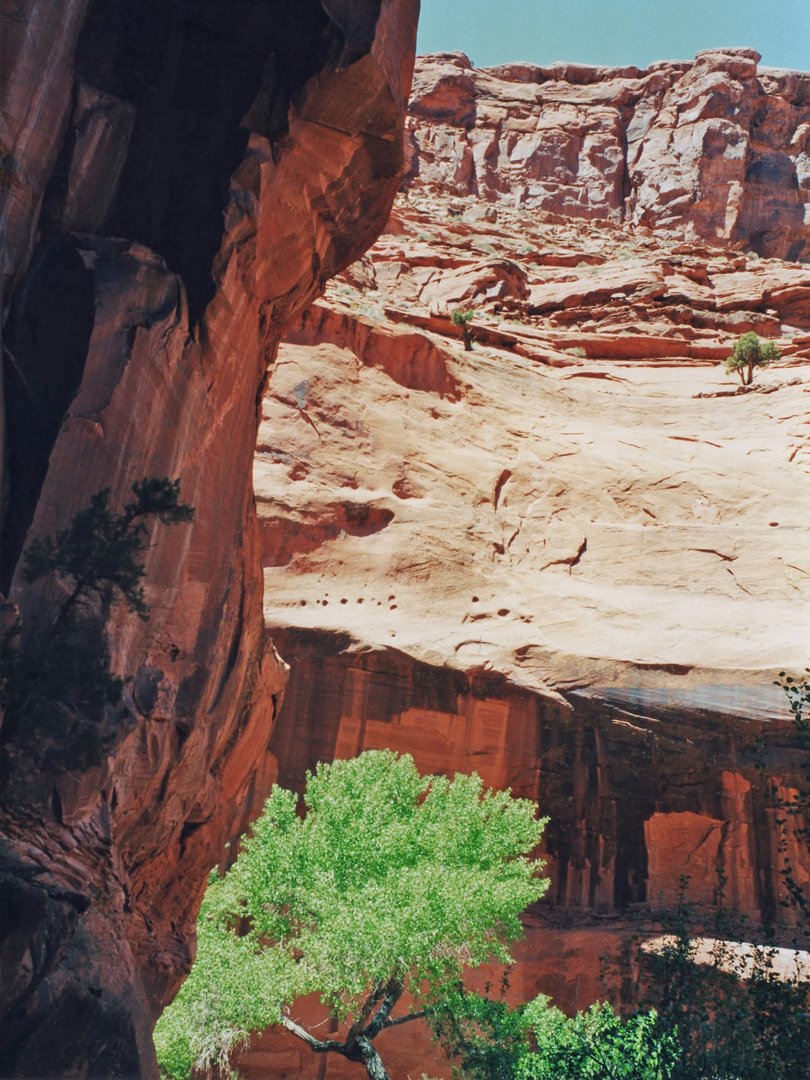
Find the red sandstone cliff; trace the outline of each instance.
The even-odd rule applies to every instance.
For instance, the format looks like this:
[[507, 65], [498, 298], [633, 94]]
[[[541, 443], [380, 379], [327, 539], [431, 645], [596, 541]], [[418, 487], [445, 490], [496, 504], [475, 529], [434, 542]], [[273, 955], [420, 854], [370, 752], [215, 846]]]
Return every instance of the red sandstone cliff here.
[[147, 561], [148, 626], [119, 613], [110, 631], [115, 668], [130, 679], [123, 709], [107, 719], [114, 748], [101, 766], [84, 772], [72, 762], [70, 732], [44, 755], [24, 733], [4, 745], [2, 885], [3, 915], [3, 1076], [154, 1076], [151, 1023], [188, 968], [196, 912], [209, 868], [246, 821], [246, 801], [283, 692], [287, 669], [262, 631], [259, 550], [250, 476], [263, 382], [284, 325], [317, 296], [328, 278], [366, 250], [385, 223], [401, 172], [403, 116], [411, 79], [418, 2], [223, 0], [130, 4], [112, 0], [23, 0], [0, 13], [0, 174], [5, 387], [4, 521], [0, 567], [5, 588], [30, 622], [39, 599], [19, 581], [18, 560], [25, 542], [62, 526], [103, 487], [120, 506], [134, 481], [146, 475], [179, 477], [183, 499], [197, 508], [194, 524], [154, 534]]
[[521, 63], [476, 71], [462, 52], [421, 58], [409, 116], [410, 177], [423, 186], [453, 194], [474, 194], [487, 202], [554, 214], [567, 219], [621, 222], [702, 238], [713, 243], [753, 249], [763, 255], [793, 260], [810, 258], [810, 74], [758, 67], [759, 55], [754, 49], [728, 48], [701, 52], [693, 63], [662, 62], [645, 69], [562, 64], [541, 67]]
[[[188, 965], [190, 930], [206, 871], [276, 778], [295, 784], [314, 760], [382, 744], [412, 751], [423, 769], [478, 768], [490, 782], [537, 797], [554, 821], [548, 840], [554, 906], [532, 914], [513, 987], [524, 997], [543, 987], [568, 1006], [594, 992], [598, 960], [633, 911], [648, 915], [685, 871], [708, 902], [719, 857], [740, 911], [773, 911], [779, 888], [775, 835], [747, 746], [751, 722], [774, 721], [767, 767], [788, 784], [793, 764], [776, 694], [760, 693], [776, 665], [804, 662], [807, 606], [807, 373], [810, 284], [806, 260], [807, 75], [756, 71], [754, 54], [730, 50], [645, 71], [517, 66], [478, 74], [459, 56], [421, 62], [409, 122], [409, 189], [368, 261], [350, 271], [291, 333], [268, 382], [257, 456], [258, 537], [249, 478], [263, 380], [282, 329], [383, 227], [398, 179], [402, 110], [408, 94], [416, 3], [301, 3], [208, 0], [184, 7], [28, 0], [1, 17], [3, 299], [9, 457], [0, 574], [25, 613], [35, 604], [13, 573], [25, 539], [53, 531], [105, 485], [119, 501], [143, 474], [179, 476], [196, 524], [154, 536], [146, 584], [154, 616], [146, 629], [121, 617], [112, 630], [117, 666], [132, 679], [114, 754], [92, 774], [65, 768], [33, 771], [14, 745], [4, 799], [3, 899], [7, 1069], [19, 1075], [153, 1075], [148, 1024]], [[751, 394], [734, 397], [714, 367], [747, 328], [777, 340], [787, 359]], [[259, 560], [265, 567], [266, 622], [294, 669], [286, 702], [264, 756], [287, 673], [259, 627]], [[475, 306], [475, 353], [463, 354], [449, 311]], [[260, 1071], [312, 1064], [268, 1050], [251, 1062]]]

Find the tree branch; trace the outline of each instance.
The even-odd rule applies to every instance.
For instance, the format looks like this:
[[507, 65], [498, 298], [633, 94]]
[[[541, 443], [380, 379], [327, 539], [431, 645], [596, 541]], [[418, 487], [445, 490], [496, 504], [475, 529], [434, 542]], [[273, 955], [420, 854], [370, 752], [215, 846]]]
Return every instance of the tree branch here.
[[403, 993], [404, 985], [393, 977], [388, 983], [385, 989], [385, 997], [375, 1017], [362, 1032], [363, 1036], [371, 1041], [384, 1027], [393, 1008]]
[[387, 1018], [381, 1027], [386, 1028], [403, 1024], [413, 1020], [425, 1018], [433, 1012], [427, 1009], [395, 1018]]
[[281, 1016], [281, 1023], [286, 1029], [303, 1041], [316, 1053], [336, 1052], [346, 1055], [346, 1045], [336, 1040], [318, 1040], [303, 1028], [286, 1016]]
[[366, 1000], [359, 1014], [349, 1029], [345, 1042], [346, 1049], [350, 1051], [359, 1037], [363, 1034], [366, 1023], [377, 1004], [386, 997], [394, 980], [392, 979], [386, 984], [379, 983]]

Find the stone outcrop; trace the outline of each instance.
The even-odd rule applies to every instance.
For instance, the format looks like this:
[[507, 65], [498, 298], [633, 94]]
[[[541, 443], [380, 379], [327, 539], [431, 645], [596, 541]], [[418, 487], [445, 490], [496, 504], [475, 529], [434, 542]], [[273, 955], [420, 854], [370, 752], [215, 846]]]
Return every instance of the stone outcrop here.
[[116, 509], [142, 476], [174, 476], [197, 513], [193, 525], [153, 530], [147, 561], [148, 626], [119, 611], [108, 628], [115, 669], [129, 679], [123, 707], [108, 720], [108, 754], [90, 770], [75, 759], [71, 730], [44, 747], [33, 731], [5, 739], [3, 769], [4, 852], [0, 872], [3, 912], [3, 1076], [155, 1076], [150, 1027], [191, 963], [194, 920], [209, 869], [247, 822], [249, 793], [282, 696], [287, 669], [262, 630], [260, 553], [250, 478], [261, 388], [284, 325], [317, 297], [326, 279], [361, 255], [383, 227], [399, 182], [404, 108], [409, 93], [418, 2], [307, 2], [296, 5], [260, 0], [127, 4], [112, 0], [24, 0], [0, 14], [0, 145], [2, 161], [2, 287], [8, 460], [4, 464], [3, 582], [29, 627], [58, 593], [54, 582], [35, 592], [21, 581], [19, 555], [26, 542], [63, 526], [98, 491], [109, 486]]
[[420, 58], [410, 109], [410, 177], [422, 184], [454, 194], [473, 194], [488, 202], [589, 221], [629, 222], [659, 231], [687, 231], [710, 242], [789, 260], [810, 261], [810, 75], [778, 69], [758, 68], [759, 54], [753, 49], [728, 48], [701, 52], [693, 63], [662, 62], [645, 69], [559, 64], [543, 67], [525, 64], [475, 70], [462, 52]]
[[[0, 15], [0, 167], [4, 392], [2, 586], [30, 626], [59, 590], [25, 588], [18, 559], [28, 539], [52, 534], [107, 486], [117, 507], [143, 475], [178, 476], [195, 523], [153, 533], [147, 563], [148, 626], [118, 611], [108, 629], [115, 667], [129, 678], [124, 707], [106, 718], [109, 755], [92, 769], [75, 760], [74, 739], [5, 738], [0, 896], [3, 906], [3, 1067], [9, 1076], [155, 1076], [149, 1026], [191, 963], [194, 918], [208, 869], [253, 816], [276, 778], [295, 785], [316, 760], [383, 744], [412, 752], [423, 769], [479, 768], [488, 782], [536, 797], [549, 813], [550, 903], [530, 913], [512, 989], [523, 999], [543, 988], [569, 1008], [596, 995], [600, 954], [619, 950], [631, 916], [650, 926], [686, 872], [701, 902], [716, 900], [715, 862], [722, 863], [733, 905], [754, 917], [775, 911], [781, 894], [776, 824], [767, 806], [747, 734], [767, 725], [766, 770], [789, 789], [796, 760], [773, 670], [804, 664], [807, 603], [807, 365], [810, 355], [807, 200], [808, 75], [759, 69], [751, 50], [723, 50], [646, 70], [518, 65], [477, 73], [460, 54], [421, 61], [405, 141], [409, 189], [388, 217], [402, 163], [403, 112], [409, 95], [417, 0], [255, 0], [128, 4], [114, 0], [21, 0]], [[785, 359], [738, 394], [716, 367], [746, 329], [777, 341]], [[314, 1066], [269, 1041], [245, 1062], [255, 1073]], [[464, 353], [454, 308], [473, 307], [474, 352]], [[317, 301], [328, 278], [361, 255], [389, 220], [384, 237]], [[260, 411], [255, 508], [249, 481]]]

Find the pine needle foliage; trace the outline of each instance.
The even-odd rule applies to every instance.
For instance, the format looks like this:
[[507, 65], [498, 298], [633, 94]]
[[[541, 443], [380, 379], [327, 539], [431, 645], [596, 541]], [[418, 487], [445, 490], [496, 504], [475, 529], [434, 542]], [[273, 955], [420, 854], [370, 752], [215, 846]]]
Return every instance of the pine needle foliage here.
[[78, 609], [96, 598], [108, 604], [119, 596], [125, 600], [131, 612], [145, 621], [149, 612], [142, 585], [145, 569], [141, 559], [148, 537], [147, 519], [154, 518], [165, 524], [189, 523], [194, 517], [194, 509], [179, 502], [179, 481], [166, 478], [145, 478], [131, 487], [136, 499], [125, 505], [122, 514], [113, 514], [109, 508], [110, 489], [105, 489], [92, 496], [89, 506], [75, 515], [68, 527], [45, 539], [32, 542], [25, 553], [23, 579], [30, 584], [53, 572], [72, 585], [69, 596], [60, 606], [58, 614], [50, 629], [56, 631], [69, 624]]
[[114, 604], [123, 600], [131, 612], [146, 621], [149, 614], [142, 583], [146, 571], [142, 559], [149, 540], [148, 522], [155, 519], [167, 525], [191, 522], [195, 510], [180, 502], [179, 481], [149, 476], [131, 486], [134, 497], [119, 514], [110, 509], [110, 489], [105, 489], [93, 495], [88, 506], [75, 515], [68, 526], [52, 535], [31, 543], [24, 554], [21, 578], [29, 586], [51, 575], [67, 593], [34, 625], [15, 624], [0, 643], [0, 702], [4, 711], [2, 739], [4, 745], [23, 739], [32, 750], [34, 741], [73, 734], [61, 751], [65, 760], [79, 767], [97, 763], [104, 747], [99, 727], [106, 709], [120, 703], [125, 683], [112, 669], [104, 625]]

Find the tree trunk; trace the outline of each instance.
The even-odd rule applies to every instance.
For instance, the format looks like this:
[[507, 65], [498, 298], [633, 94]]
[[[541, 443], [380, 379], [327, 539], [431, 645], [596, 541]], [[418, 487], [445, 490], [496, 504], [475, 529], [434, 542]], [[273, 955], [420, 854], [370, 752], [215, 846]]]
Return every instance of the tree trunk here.
[[361, 1036], [356, 1043], [357, 1060], [362, 1061], [370, 1080], [390, 1080], [381, 1060], [380, 1056], [370, 1041], [366, 1038]]

